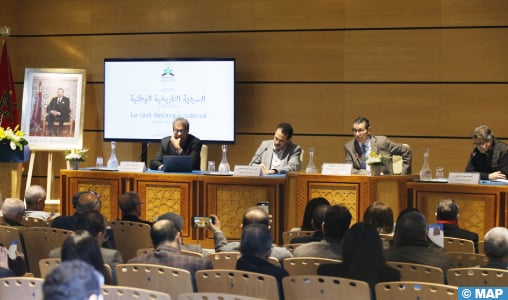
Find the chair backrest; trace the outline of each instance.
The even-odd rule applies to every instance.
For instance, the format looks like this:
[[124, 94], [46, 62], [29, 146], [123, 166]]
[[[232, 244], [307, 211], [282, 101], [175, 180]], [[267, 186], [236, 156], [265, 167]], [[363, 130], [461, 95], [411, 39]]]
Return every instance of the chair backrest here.
[[212, 270], [200, 270], [195, 273], [195, 278], [198, 292], [210, 292], [227, 293], [243, 295], [271, 300], [279, 300], [278, 286], [275, 277], [269, 275], [251, 272], [236, 270], [214, 269]]
[[411, 281], [400, 281], [396, 282], [384, 282], [378, 283], [375, 287], [375, 295], [377, 300], [409, 299], [425, 299], [454, 300], [458, 299], [458, 287], [454, 286], [435, 283]]
[[184, 250], [180, 250], [181, 254], [186, 255], [202, 258], [205, 256], [201, 253], [192, 251]]
[[9, 226], [4, 226], [0, 225], [0, 243], [4, 245], [4, 246], [8, 248], [10, 244], [11, 245], [13, 241], [17, 241], [18, 248], [18, 252], [22, 250], [20, 239], [20, 234], [17, 228]]
[[454, 252], [447, 252], [447, 254], [450, 258], [450, 268], [462, 268], [482, 266], [488, 264], [488, 257], [483, 254], [470, 253]]
[[178, 300], [262, 300], [262, 298], [258, 298], [242, 295], [233, 294], [225, 293], [216, 293], [208, 292], [210, 293], [204, 292], [198, 292], [196, 293], [190, 293], [180, 294], [177, 299]]
[[484, 251], [484, 240], [482, 240], [478, 242], [478, 250], [479, 254], [485, 254]]
[[26, 227], [22, 232], [23, 239], [24, 241], [26, 254], [25, 259], [27, 259], [30, 271], [35, 277], [40, 277], [39, 261], [44, 258], [48, 258], [48, 255], [51, 250], [62, 246], [64, 240], [73, 232], [71, 231], [57, 228], [37, 227]]
[[413, 263], [399, 262], [394, 262], [390, 261], [386, 263], [392, 267], [400, 271], [402, 281], [416, 281], [436, 283], [443, 284], [444, 282], [443, 272], [441, 268], [432, 266]]
[[447, 274], [448, 284], [458, 286], [508, 286], [508, 270], [497, 269], [487, 268], [452, 268], [447, 270]]
[[292, 239], [296, 237], [306, 236], [310, 236], [314, 234], [316, 232], [312, 231], [285, 231], [282, 236], [283, 244], [286, 245], [286, 244], [290, 244]]
[[208, 255], [208, 257], [211, 261], [214, 269], [236, 269], [236, 264], [238, 259], [241, 255], [240, 252], [218, 252], [216, 253], [212, 253]]
[[316, 299], [325, 300], [340, 299], [359, 300], [370, 299], [370, 289], [367, 282], [345, 278], [337, 277], [313, 275], [304, 275], [292, 276], [282, 278], [283, 291], [285, 299], [303, 300], [306, 299]]
[[21, 224], [28, 227], [48, 227], [48, 222], [42, 219], [28, 216], [24, 216], [21, 221]]
[[104, 300], [136, 300], [140, 299], [147, 300], [171, 300], [169, 294], [157, 291], [124, 286], [103, 285], [103, 294]]
[[179, 294], [193, 292], [192, 280], [190, 272], [187, 270], [158, 265], [146, 264], [119, 264], [115, 266], [117, 279], [119, 285], [141, 288], [163, 292], [168, 294], [175, 300]]
[[42, 278], [26, 277], [8, 277], [4, 278], [0, 278], [0, 299], [18, 299], [29, 300], [27, 299], [42, 300], [43, 298], [42, 286], [44, 281]]
[[473, 241], [465, 239], [456, 238], [450, 237], [444, 237], [444, 247], [445, 251], [450, 252], [476, 253], [475, 252], [475, 250]]
[[45, 278], [48, 273], [61, 263], [61, 258], [44, 258], [39, 260], [40, 277], [43, 278]]
[[287, 258], [283, 260], [283, 267], [291, 276], [296, 275], [317, 275], [317, 270], [320, 264], [338, 264], [342, 262], [339, 260], [323, 258], [311, 257], [294, 257], [292, 258]]
[[208, 167], [208, 146], [204, 144], [203, 144], [201, 149], [200, 156], [200, 170], [203, 171], [207, 171]]
[[111, 221], [111, 225], [115, 242], [115, 247], [122, 255], [125, 262], [132, 258], [136, 256], [138, 249], [152, 247], [152, 244], [150, 236], [150, 231], [151, 227], [147, 224], [137, 222], [119, 221]]

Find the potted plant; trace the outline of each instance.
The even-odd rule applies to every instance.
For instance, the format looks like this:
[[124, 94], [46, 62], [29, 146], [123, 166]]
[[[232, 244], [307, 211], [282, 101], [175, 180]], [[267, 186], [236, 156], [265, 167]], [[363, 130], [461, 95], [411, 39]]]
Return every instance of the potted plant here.
[[67, 169], [72, 170], [78, 170], [80, 162], [85, 160], [86, 152], [89, 150], [86, 148], [84, 149], [71, 149], [70, 151], [66, 151], [65, 154], [65, 159], [67, 162]]
[[23, 131], [19, 129], [19, 125], [17, 125], [13, 130], [9, 127], [6, 128], [0, 127], [0, 162], [23, 162], [28, 160], [29, 154], [29, 148], [24, 146], [28, 145], [28, 141], [25, 137], [25, 135]]

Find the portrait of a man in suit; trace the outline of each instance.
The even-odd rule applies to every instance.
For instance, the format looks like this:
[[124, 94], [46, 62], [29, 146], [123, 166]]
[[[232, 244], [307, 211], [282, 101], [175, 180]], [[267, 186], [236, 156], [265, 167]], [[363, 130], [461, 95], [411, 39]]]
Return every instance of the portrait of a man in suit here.
[[[64, 122], [68, 122], [70, 119], [70, 101], [69, 97], [64, 96], [64, 88], [58, 88], [56, 97], [52, 98], [46, 109], [47, 114], [46, 118], [48, 131], [48, 134], [52, 136], [61, 136]], [[54, 124], [57, 123], [57, 125]]]

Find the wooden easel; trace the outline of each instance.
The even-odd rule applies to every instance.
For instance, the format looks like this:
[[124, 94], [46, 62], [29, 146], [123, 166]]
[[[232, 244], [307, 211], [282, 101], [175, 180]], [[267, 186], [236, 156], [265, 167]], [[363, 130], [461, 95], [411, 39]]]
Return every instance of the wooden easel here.
[[[48, 152], [48, 158], [47, 177], [46, 198], [47, 199], [52, 199], [51, 197], [53, 174], [52, 166], [53, 164], [53, 152]], [[33, 169], [35, 158], [37, 152], [36, 151], [32, 151], [30, 155], [29, 169], [28, 170], [26, 185], [26, 189], [25, 190], [31, 185], [31, 181], [33, 173]]]

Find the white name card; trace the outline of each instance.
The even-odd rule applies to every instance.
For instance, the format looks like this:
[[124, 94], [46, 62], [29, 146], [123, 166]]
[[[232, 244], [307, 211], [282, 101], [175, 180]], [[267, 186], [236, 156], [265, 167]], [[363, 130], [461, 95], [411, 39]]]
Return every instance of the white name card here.
[[448, 183], [457, 184], [479, 184], [480, 180], [480, 173], [474, 172], [450, 172], [449, 174]]
[[351, 175], [352, 168], [352, 164], [340, 163], [325, 163], [322, 165], [322, 169], [321, 174], [326, 175]]
[[260, 176], [261, 174], [261, 167], [259, 166], [238, 165], [235, 165], [234, 170], [233, 176]]
[[121, 172], [134, 172], [141, 173], [145, 171], [145, 164], [144, 162], [128, 161], [122, 161], [119, 166], [118, 170]]

